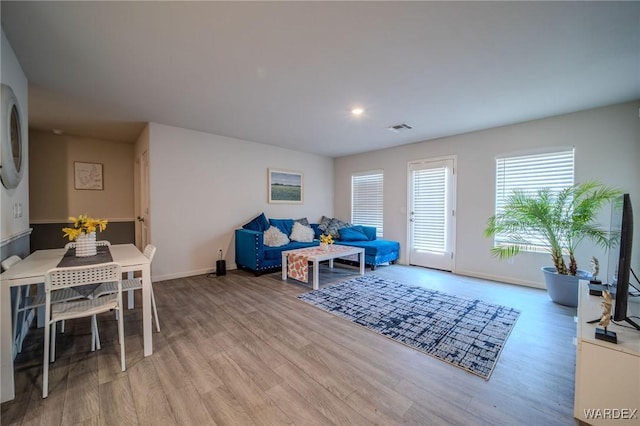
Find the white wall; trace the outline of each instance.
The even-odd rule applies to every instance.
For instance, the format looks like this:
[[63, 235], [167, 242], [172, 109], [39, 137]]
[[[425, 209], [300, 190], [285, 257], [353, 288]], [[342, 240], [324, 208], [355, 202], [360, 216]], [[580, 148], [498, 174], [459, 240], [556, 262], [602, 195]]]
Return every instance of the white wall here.
[[[1, 64], [0, 81], [11, 87], [18, 101], [21, 119], [23, 144], [23, 168], [22, 179], [16, 188], [8, 190], [0, 183], [0, 212], [1, 216], [0, 239], [3, 246], [15, 238], [23, 237], [29, 233], [29, 192], [28, 131], [28, 81], [3, 31], [2, 31], [0, 48], [1, 56]], [[14, 217], [13, 211], [16, 204], [21, 206], [22, 214], [19, 218]]]
[[[639, 115], [640, 101], [628, 103], [456, 136], [335, 159], [335, 216], [341, 218], [350, 218], [350, 177], [353, 172], [374, 169], [383, 169], [385, 176], [385, 238], [402, 242], [400, 263], [407, 263], [407, 161], [450, 155], [457, 155], [457, 216], [455, 273], [544, 288], [539, 268], [550, 264], [549, 255], [529, 253], [514, 258], [511, 262], [500, 262], [488, 255], [493, 241], [483, 236], [487, 219], [494, 213], [495, 175], [495, 156], [502, 154], [560, 146], [576, 146], [576, 182], [595, 179], [607, 184], [617, 186], [629, 193], [634, 204], [636, 222], [640, 222], [640, 121]], [[589, 270], [588, 261], [593, 254], [601, 260], [602, 273], [606, 273], [606, 257], [604, 251], [589, 244], [584, 246], [578, 253], [579, 267]], [[636, 226], [632, 266], [640, 271], [640, 226]], [[602, 213], [601, 222], [608, 227], [610, 214], [608, 210]]]
[[[214, 270], [219, 248], [223, 249], [228, 269], [235, 268], [234, 230], [262, 212], [269, 218], [297, 218], [306, 217], [313, 222], [318, 222], [321, 215], [333, 215], [333, 159], [246, 141], [158, 124], [150, 123], [149, 130], [151, 242], [158, 247], [153, 267], [154, 281], [204, 273]], [[304, 204], [267, 204], [267, 168], [289, 169], [304, 172]]]

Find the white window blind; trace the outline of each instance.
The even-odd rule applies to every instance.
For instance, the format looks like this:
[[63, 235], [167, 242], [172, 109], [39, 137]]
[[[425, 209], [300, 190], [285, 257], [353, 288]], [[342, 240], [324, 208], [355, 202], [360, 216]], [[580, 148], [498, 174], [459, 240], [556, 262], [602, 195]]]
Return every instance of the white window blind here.
[[351, 223], [358, 225], [371, 226], [376, 227], [376, 234], [379, 239], [383, 236], [383, 209], [384, 203], [383, 190], [384, 176], [382, 171], [370, 171], [352, 175], [352, 195], [351, 218]]
[[427, 169], [413, 171], [413, 249], [440, 253], [444, 253], [446, 248], [446, 196], [446, 167]]
[[[538, 190], [547, 188], [554, 192], [558, 192], [562, 189], [574, 184], [574, 148], [564, 150], [530, 155], [502, 157], [496, 159], [496, 214], [501, 213], [508, 197], [515, 189], [535, 194]], [[505, 235], [496, 234], [494, 244], [499, 245], [505, 243]], [[545, 249], [541, 242], [538, 247], [533, 247], [534, 251]], [[531, 235], [531, 240], [535, 242], [537, 236]]]

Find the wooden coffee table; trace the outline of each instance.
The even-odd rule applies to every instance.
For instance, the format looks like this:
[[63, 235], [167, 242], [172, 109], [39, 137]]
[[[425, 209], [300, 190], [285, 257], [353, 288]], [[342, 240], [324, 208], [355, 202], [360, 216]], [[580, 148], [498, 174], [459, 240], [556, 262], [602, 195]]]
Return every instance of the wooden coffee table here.
[[319, 289], [319, 262], [329, 260], [329, 267], [333, 268], [333, 259], [351, 255], [358, 255], [359, 261], [360, 275], [364, 275], [365, 266], [364, 255], [365, 250], [362, 248], [338, 245], [330, 245], [328, 249], [324, 250], [319, 247], [311, 247], [285, 251], [282, 252], [282, 280], [287, 280], [288, 276], [287, 270], [288, 262], [288, 255], [292, 253], [307, 256], [309, 262], [313, 262], [313, 276], [312, 283], [314, 291]]

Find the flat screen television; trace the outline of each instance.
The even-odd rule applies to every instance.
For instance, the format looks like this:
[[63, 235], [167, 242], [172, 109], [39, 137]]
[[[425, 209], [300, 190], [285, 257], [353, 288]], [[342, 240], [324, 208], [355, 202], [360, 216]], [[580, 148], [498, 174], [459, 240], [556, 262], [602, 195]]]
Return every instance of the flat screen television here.
[[619, 237], [618, 244], [613, 246], [610, 251], [609, 268], [609, 276], [613, 275], [611, 284], [615, 287], [615, 301], [613, 317], [614, 321], [625, 321], [640, 330], [640, 326], [628, 317], [627, 313], [629, 293], [629, 287], [634, 288], [630, 281], [631, 279], [631, 262], [633, 231], [633, 212], [629, 194], [624, 194], [620, 200], [614, 202], [612, 216], [612, 225], [611, 229], [612, 235]]

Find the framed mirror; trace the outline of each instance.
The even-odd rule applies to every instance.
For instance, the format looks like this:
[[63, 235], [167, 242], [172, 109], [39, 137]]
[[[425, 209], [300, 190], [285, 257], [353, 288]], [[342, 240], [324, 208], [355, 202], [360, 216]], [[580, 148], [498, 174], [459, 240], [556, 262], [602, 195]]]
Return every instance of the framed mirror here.
[[20, 111], [17, 99], [12, 90], [8, 85], [2, 84], [0, 86], [1, 93], [0, 142], [0, 178], [3, 185], [8, 189], [16, 188], [22, 179], [24, 147]]

